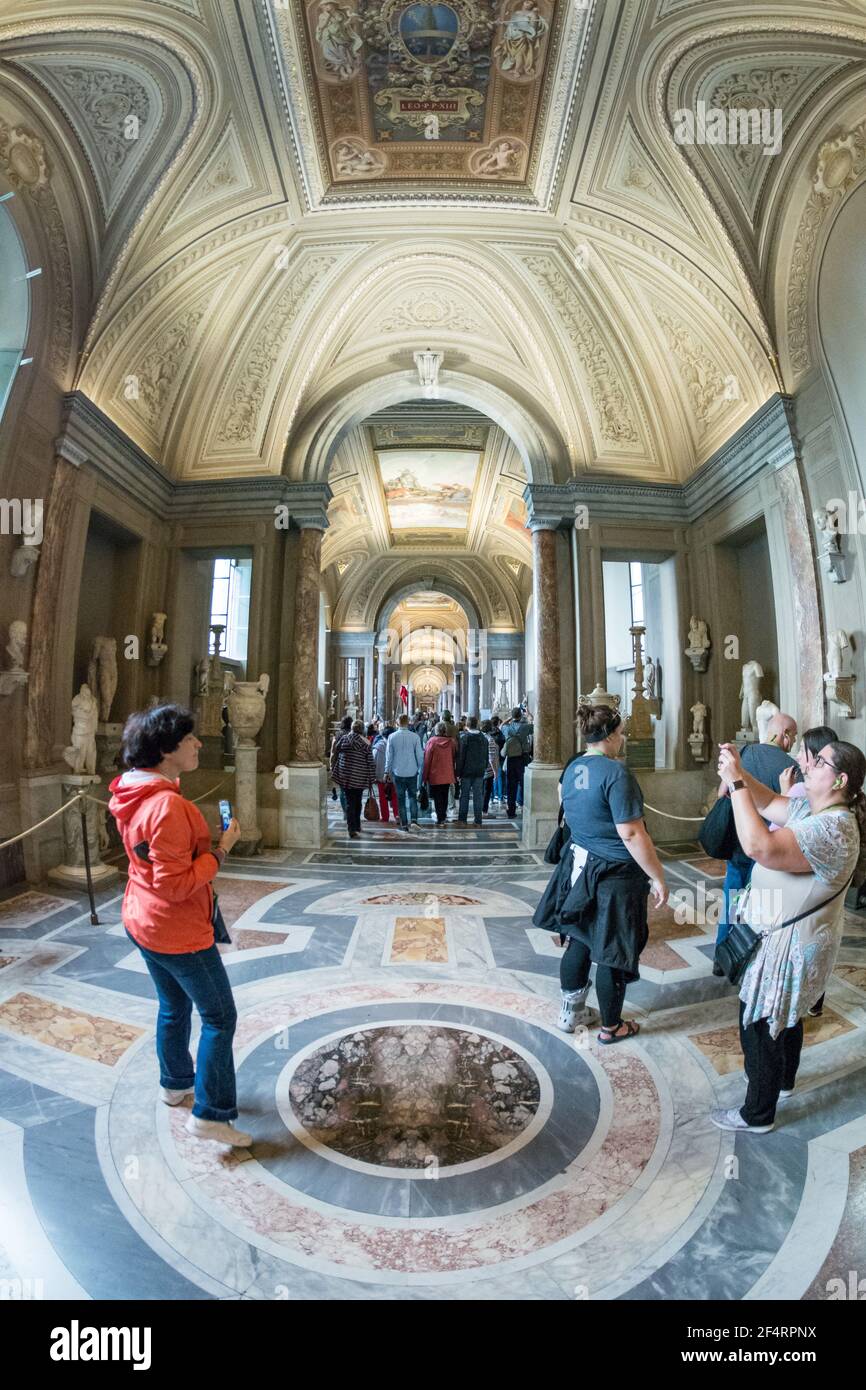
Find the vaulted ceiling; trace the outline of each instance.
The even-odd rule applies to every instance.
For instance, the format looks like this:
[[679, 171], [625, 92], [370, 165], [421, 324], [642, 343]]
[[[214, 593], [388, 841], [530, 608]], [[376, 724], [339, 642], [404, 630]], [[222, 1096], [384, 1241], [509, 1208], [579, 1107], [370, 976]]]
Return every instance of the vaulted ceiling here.
[[[99, 9], [81, 0], [6, 0], [0, 20], [0, 189], [45, 272], [39, 283], [47, 343], [37, 346], [39, 369], [65, 389], [78, 385], [173, 477], [309, 476], [313, 446], [341, 410], [352, 411], [315, 460], [316, 475], [376, 456], [363, 420], [418, 393], [412, 353], [425, 346], [442, 352], [441, 395], [477, 410], [516, 440], [522, 463], [535, 478], [622, 477], [653, 483], [687, 478], [780, 384], [793, 391], [815, 372], [814, 268], [835, 209], [866, 171], [866, 6], [859, 0], [735, 4], [730, 0], [460, 0], [424, 7], [401, 0], [123, 0]], [[699, 109], [767, 115], [765, 134], [752, 143], [681, 142], [682, 113]], [[492, 431], [482, 454], [504, 447]]]

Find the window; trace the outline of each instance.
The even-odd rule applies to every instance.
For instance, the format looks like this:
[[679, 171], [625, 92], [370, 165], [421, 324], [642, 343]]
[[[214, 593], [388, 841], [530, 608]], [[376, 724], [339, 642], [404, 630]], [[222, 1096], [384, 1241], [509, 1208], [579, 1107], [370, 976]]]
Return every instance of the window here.
[[[252, 560], [246, 559], [225, 559], [214, 560], [211, 603], [210, 625], [223, 625], [222, 656], [245, 663], [247, 655]], [[210, 633], [210, 651], [214, 652], [214, 633]]]
[[642, 563], [631, 562], [629, 568], [630, 573], [632, 626], [643, 625], [645, 620], [644, 615], [644, 601]]
[[1, 419], [23, 357], [28, 330], [30, 307], [30, 281], [26, 279], [27, 267], [24, 252], [13, 220], [5, 208], [0, 205], [0, 312], [0, 417]]
[[513, 708], [517, 705], [520, 697], [518, 689], [518, 661], [514, 659], [493, 659], [491, 664], [492, 698], [493, 708], [500, 710]]

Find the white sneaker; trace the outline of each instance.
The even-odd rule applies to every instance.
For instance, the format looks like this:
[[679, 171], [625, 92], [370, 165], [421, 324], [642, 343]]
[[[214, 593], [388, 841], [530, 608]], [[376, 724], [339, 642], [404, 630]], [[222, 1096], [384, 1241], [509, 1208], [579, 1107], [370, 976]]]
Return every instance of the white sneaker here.
[[790, 1097], [794, 1094], [794, 1089], [792, 1088], [788, 1090], [780, 1090], [779, 1095], [779, 1099], [786, 1099]]
[[580, 1016], [588, 1012], [585, 1007], [585, 1002], [590, 987], [588, 983], [584, 989], [569, 993], [562, 991], [562, 1001], [557, 1026], [560, 1030], [570, 1033], [574, 1032]]
[[713, 1110], [709, 1117], [712, 1123], [721, 1129], [740, 1132], [767, 1133], [773, 1130], [774, 1124], [759, 1126], [748, 1124], [743, 1118], [738, 1108], [728, 1110]]
[[199, 1139], [217, 1142], [236, 1147], [250, 1147], [254, 1140], [250, 1134], [235, 1129], [231, 1121], [221, 1122], [208, 1120], [190, 1115], [185, 1127], [188, 1133]]
[[172, 1106], [180, 1105], [186, 1096], [194, 1094], [194, 1087], [178, 1090], [174, 1090], [160, 1087], [160, 1099], [166, 1104]]

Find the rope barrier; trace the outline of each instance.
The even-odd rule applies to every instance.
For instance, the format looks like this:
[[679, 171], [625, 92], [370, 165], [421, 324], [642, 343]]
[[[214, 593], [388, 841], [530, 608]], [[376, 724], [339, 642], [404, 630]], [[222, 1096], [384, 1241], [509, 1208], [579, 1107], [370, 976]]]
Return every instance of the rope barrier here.
[[76, 794], [70, 801], [41, 821], [15, 836], [0, 842], [0, 851], [22, 840], [55, 819], [84, 798], [86, 794], [82, 792]]
[[644, 802], [645, 809], [649, 810], [657, 814], [669, 819], [686, 822], [703, 822], [706, 818], [705, 816], [689, 817], [679, 816], [659, 810], [648, 803]]

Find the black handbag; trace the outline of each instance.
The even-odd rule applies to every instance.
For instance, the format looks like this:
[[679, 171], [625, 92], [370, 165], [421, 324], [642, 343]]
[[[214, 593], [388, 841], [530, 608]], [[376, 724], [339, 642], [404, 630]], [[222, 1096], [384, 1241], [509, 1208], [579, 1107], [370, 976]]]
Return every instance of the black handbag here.
[[696, 839], [710, 857], [729, 861], [740, 847], [735, 825], [733, 808], [730, 796], [724, 796], [717, 799], [705, 819]]
[[850, 878], [842, 887], [829, 897], [764, 934], [757, 933], [746, 923], [738, 919], [732, 924], [727, 936], [715, 948], [714, 960], [733, 986], [739, 985], [748, 966], [765, 936], [770, 935], [787, 928], [820, 910], [847, 890], [851, 882]]
[[570, 838], [570, 831], [564, 819], [564, 808], [560, 804], [557, 828], [554, 832], [543, 854], [544, 862], [554, 865], [558, 863], [564, 846]]
[[429, 810], [430, 798], [426, 783], [422, 783], [418, 795], [418, 802], [419, 808], [423, 811]]
[[214, 933], [215, 943], [224, 944], [231, 944], [232, 940], [230, 936], [220, 909], [218, 902], [218, 896], [214, 892], [213, 899], [212, 924], [214, 928]]

